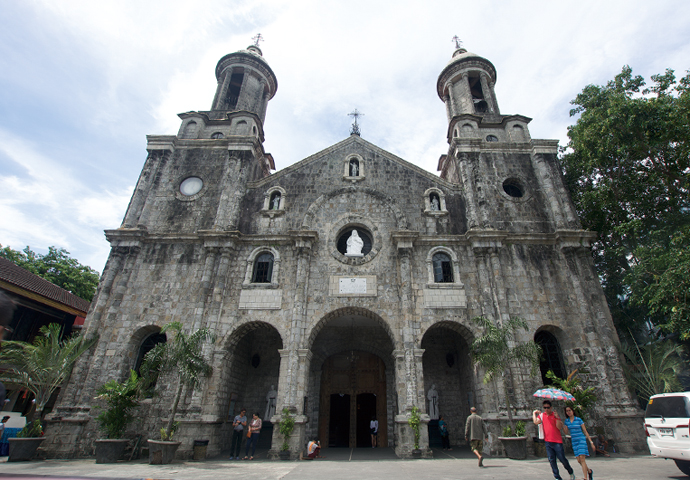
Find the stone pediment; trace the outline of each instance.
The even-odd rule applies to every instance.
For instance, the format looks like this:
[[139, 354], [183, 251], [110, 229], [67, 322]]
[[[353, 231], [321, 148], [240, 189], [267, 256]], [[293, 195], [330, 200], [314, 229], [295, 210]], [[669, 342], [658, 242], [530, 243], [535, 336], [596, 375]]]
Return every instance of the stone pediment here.
[[[427, 180], [448, 188], [458, 188], [455, 184], [443, 179], [439, 176], [425, 170], [363, 139], [357, 135], [352, 135], [346, 139], [316, 153], [296, 163], [274, 173], [256, 182], [252, 182], [249, 186], [258, 187], [278, 181], [283, 177], [293, 174], [302, 174], [306, 169], [314, 173], [314, 168], [319, 162], [323, 163], [333, 161], [333, 157], [341, 154], [343, 162], [347, 156], [362, 156], [362, 152], [371, 154], [371, 158], [382, 157], [402, 170], [406, 170]], [[365, 167], [359, 176], [351, 176], [336, 169], [332, 177], [351, 183], [356, 183], [360, 179], [366, 179], [377, 166], [376, 164], [370, 164], [370, 160], [362, 157]]]

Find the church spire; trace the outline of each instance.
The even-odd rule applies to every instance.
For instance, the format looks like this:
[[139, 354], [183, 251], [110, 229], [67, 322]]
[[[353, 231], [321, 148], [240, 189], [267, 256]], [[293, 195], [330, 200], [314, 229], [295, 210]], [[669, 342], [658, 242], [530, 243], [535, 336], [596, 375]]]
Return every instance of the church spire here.
[[264, 59], [259, 44], [264, 39], [260, 33], [252, 38], [254, 43], [243, 50], [224, 56], [218, 63], [216, 69], [216, 76], [218, 84], [211, 111], [219, 111], [228, 112], [243, 111], [255, 114], [264, 123], [268, 101], [275, 95], [277, 88], [277, 79], [271, 68]]

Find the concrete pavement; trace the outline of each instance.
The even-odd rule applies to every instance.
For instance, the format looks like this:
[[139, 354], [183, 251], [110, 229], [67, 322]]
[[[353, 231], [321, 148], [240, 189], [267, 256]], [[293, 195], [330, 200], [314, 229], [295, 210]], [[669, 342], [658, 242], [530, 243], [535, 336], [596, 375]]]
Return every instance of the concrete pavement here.
[[[503, 458], [485, 458], [485, 468], [477, 468], [477, 462], [470, 452], [461, 448], [448, 452], [434, 450], [435, 458], [431, 460], [399, 460], [390, 449], [363, 449], [327, 449], [323, 452], [326, 458], [312, 461], [271, 461], [265, 459], [265, 452], [260, 452], [254, 461], [229, 460], [224, 456], [198, 462], [188, 461], [159, 466], [150, 465], [144, 460], [111, 464], [96, 464], [94, 459], [62, 460], [49, 460], [9, 463], [0, 463], [0, 480], [12, 478], [30, 480], [30, 476], [46, 480], [50, 475], [56, 478], [77, 477], [112, 479], [153, 479], [198, 480], [234, 478], [245, 480], [408, 480], [432, 479], [437, 480], [478, 479], [553, 479], [547, 459], [512, 460]], [[673, 462], [647, 456], [624, 456], [615, 454], [610, 458], [597, 457], [589, 459], [588, 463], [594, 472], [594, 479], [629, 480], [688, 479], [677, 468]], [[569, 459], [577, 478], [582, 478], [582, 472], [574, 457]], [[561, 467], [561, 475], [567, 479], [566, 471]]]

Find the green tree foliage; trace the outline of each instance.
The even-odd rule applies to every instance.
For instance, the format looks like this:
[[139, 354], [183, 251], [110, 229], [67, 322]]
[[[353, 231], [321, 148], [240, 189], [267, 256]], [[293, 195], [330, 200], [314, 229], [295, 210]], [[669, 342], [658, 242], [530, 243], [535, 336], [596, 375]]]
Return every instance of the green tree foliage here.
[[93, 299], [100, 276], [96, 271], [87, 266], [81, 264], [75, 259], [70, 257], [68, 252], [63, 248], [49, 247], [48, 253], [44, 255], [35, 253], [27, 246], [22, 252], [0, 245], [0, 258], [4, 258], [66, 290], [88, 301]]
[[188, 393], [194, 390], [198, 385], [202, 377], [211, 376], [212, 368], [205, 357], [203, 351], [203, 346], [207, 341], [214, 342], [216, 337], [207, 329], [200, 329], [188, 334], [182, 331], [182, 324], [178, 322], [172, 322], [163, 327], [161, 333], [171, 332], [173, 338], [164, 343], [159, 343], [146, 354], [141, 370], [144, 377], [149, 380], [157, 378], [159, 374], [170, 373], [178, 377], [178, 386], [167, 426], [162, 434], [163, 438], [170, 438], [174, 431], [175, 424], [174, 420], [184, 388], [186, 388]]
[[40, 334], [30, 343], [19, 341], [4, 341], [0, 350], [0, 364], [7, 366], [0, 374], [1, 381], [17, 385], [28, 390], [34, 394], [36, 402], [36, 411], [42, 414], [46, 404], [55, 390], [68, 378], [74, 364], [80, 356], [94, 344], [96, 339], [87, 340], [83, 337], [77, 334], [61, 340], [62, 334], [62, 327], [58, 324], [52, 323], [39, 329]]
[[[490, 382], [496, 374], [502, 374], [511, 367], [513, 363], [525, 362], [529, 364], [532, 376], [536, 376], [542, 353], [541, 347], [532, 340], [520, 344], [515, 341], [516, 334], [521, 330], [528, 331], [528, 325], [526, 321], [518, 317], [512, 317], [501, 325], [496, 325], [490, 320], [485, 317], [475, 317], [471, 321], [483, 328], [484, 334], [475, 338], [471, 346], [472, 357], [479, 365], [485, 369], [484, 383]], [[513, 425], [512, 408], [511, 409], [508, 381], [511, 375], [504, 375], [504, 388], [506, 392], [506, 403], [509, 422]]]
[[614, 319], [621, 333], [640, 328], [648, 320], [670, 332], [679, 333], [683, 339], [690, 338], [690, 312], [688, 308], [690, 261], [690, 74], [677, 81], [672, 69], [652, 77], [652, 86], [646, 89], [643, 77], [632, 75], [631, 67], [625, 66], [622, 72], [604, 86], [588, 85], [572, 102], [575, 106], [570, 115], [581, 115], [575, 124], [569, 128], [569, 149], [561, 158], [565, 179], [585, 228], [600, 232], [593, 248], [597, 267]]
[[637, 393], [642, 405], [646, 405], [650, 397], [655, 394], [682, 391], [682, 386], [678, 378], [683, 368], [683, 360], [681, 359], [682, 347], [670, 340], [640, 346], [634, 341], [634, 347], [622, 349], [627, 361], [623, 366], [631, 389]]

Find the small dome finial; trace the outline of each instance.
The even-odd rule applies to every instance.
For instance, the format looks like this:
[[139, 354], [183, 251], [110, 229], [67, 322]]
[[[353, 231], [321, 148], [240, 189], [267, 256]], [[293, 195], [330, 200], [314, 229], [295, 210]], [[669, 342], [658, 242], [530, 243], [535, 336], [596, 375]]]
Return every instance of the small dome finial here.
[[458, 49], [462, 48], [462, 42], [458, 36], [456, 34], [452, 39], [456, 46], [456, 49]]

